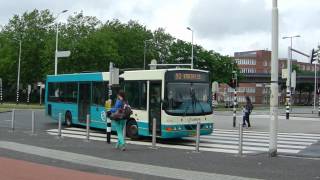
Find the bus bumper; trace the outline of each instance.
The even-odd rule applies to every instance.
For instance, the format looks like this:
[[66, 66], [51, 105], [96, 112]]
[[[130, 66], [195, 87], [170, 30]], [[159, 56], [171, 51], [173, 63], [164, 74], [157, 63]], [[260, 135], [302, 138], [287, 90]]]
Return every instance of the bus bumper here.
[[[186, 125], [183, 127], [181, 127], [180, 131], [178, 126], [178, 128], [170, 127], [170, 126], [162, 128], [161, 137], [162, 138], [176, 138], [187, 137], [191, 137], [196, 136], [196, 126], [192, 125], [192, 127], [188, 128], [189, 129], [185, 128], [184, 127], [188, 125]], [[201, 124], [200, 133], [200, 135], [208, 135], [212, 133], [213, 131], [213, 124], [211, 123], [207, 124]]]

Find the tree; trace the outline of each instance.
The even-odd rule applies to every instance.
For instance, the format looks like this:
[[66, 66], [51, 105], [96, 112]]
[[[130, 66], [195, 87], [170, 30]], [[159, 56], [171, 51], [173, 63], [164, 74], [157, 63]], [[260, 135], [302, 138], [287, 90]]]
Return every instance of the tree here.
[[[58, 68], [58, 73], [75, 73], [85, 71], [108, 71], [109, 62], [114, 62], [116, 66], [122, 69], [134, 68], [135, 69], [143, 69], [144, 45], [145, 40], [153, 39], [148, 44], [146, 54], [147, 65], [153, 59], [157, 59], [158, 63], [166, 63], [183, 64], [191, 62], [191, 43], [180, 40], [173, 37], [162, 28], [152, 31], [145, 26], [135, 21], [131, 20], [127, 23], [123, 23], [116, 19], [103, 23], [95, 17], [91, 16], [87, 16], [80, 12], [69, 16], [66, 23], [59, 23], [59, 45], [58, 50], [71, 50], [71, 56], [67, 58], [59, 59]], [[21, 77], [21, 81], [22, 87], [28, 84], [33, 84], [39, 81], [45, 80], [46, 76], [54, 73], [54, 61], [56, 29], [52, 13], [48, 10], [44, 10], [40, 11], [36, 9], [30, 12], [26, 12], [21, 15], [14, 15], [0, 32], [0, 77], [4, 80], [4, 84], [9, 85], [14, 89], [17, 77], [17, 65], [19, 46], [19, 41], [22, 40]], [[227, 56], [223, 56], [213, 50], [208, 51], [201, 46], [194, 44], [194, 67], [210, 71], [212, 80], [220, 82], [228, 82], [231, 77], [232, 71], [234, 66], [231, 58]]]

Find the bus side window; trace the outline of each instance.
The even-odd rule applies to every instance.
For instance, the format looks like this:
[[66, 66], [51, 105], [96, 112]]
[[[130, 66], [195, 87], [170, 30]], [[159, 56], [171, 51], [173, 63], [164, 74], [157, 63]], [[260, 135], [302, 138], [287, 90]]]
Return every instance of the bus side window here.
[[93, 104], [97, 105], [104, 106], [104, 105], [106, 98], [106, 94], [107, 90], [106, 92], [107, 83], [101, 82], [94, 82], [93, 85], [93, 94], [92, 98], [93, 98], [92, 100]]
[[132, 108], [137, 109], [146, 110], [147, 93], [146, 90], [147, 86], [145, 81], [127, 81], [125, 84], [125, 90], [127, 97], [127, 99], [129, 103]]

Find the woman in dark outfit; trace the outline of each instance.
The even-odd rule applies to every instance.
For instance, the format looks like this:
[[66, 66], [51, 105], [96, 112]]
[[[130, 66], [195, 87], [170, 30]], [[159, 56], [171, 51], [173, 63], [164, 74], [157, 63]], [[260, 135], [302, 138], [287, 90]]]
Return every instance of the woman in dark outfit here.
[[[253, 107], [251, 100], [249, 97], [249, 96], [244, 97], [246, 98], [246, 102], [245, 109], [246, 109], [245, 114], [245, 119], [248, 125], [248, 127], [251, 127], [250, 121], [250, 117], [249, 117], [252, 111]], [[245, 127], [245, 124], [244, 125]]]

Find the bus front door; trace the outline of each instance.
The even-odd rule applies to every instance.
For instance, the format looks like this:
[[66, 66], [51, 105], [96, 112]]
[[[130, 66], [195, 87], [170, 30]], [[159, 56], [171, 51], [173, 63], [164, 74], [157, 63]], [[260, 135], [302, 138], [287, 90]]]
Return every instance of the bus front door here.
[[79, 122], [84, 123], [86, 122], [86, 115], [89, 114], [90, 114], [90, 106], [91, 88], [91, 83], [79, 83], [79, 89], [78, 112], [78, 118]]
[[156, 119], [156, 131], [158, 136], [162, 135], [161, 134], [161, 81], [150, 81], [149, 94], [149, 133], [152, 134], [153, 120], [155, 117]]

